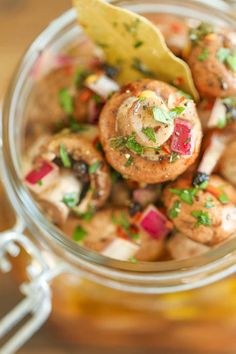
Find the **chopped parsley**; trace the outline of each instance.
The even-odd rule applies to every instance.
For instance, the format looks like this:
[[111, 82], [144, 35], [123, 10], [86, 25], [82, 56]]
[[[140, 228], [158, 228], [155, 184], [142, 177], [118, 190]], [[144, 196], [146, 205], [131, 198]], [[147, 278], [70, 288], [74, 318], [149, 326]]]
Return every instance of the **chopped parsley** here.
[[80, 218], [85, 221], [89, 221], [92, 220], [92, 219], [94, 215], [94, 209], [90, 206], [86, 212], [82, 213], [81, 212], [77, 213], [76, 213], [79, 217]]
[[63, 89], [59, 90], [59, 101], [60, 105], [65, 113], [68, 115], [71, 115], [73, 113], [74, 107], [73, 102], [73, 98], [70, 94], [67, 88], [61, 88]]
[[175, 201], [172, 207], [169, 211], [168, 214], [171, 219], [173, 219], [177, 217], [178, 217], [179, 214], [181, 210], [181, 203], [178, 199], [177, 201]]
[[134, 36], [136, 36], [137, 35], [138, 27], [140, 23], [140, 20], [139, 19], [135, 19], [132, 23], [128, 24], [130, 23], [124, 23], [124, 27], [126, 30], [127, 31], [133, 35]]
[[209, 209], [215, 207], [214, 200], [210, 197], [208, 197], [204, 206], [205, 208]]
[[176, 107], [170, 110], [169, 112], [160, 107], [156, 106], [155, 105], [152, 109], [153, 114], [153, 118], [158, 122], [165, 124], [173, 124], [173, 120], [177, 117], [184, 111], [184, 107], [178, 106], [180, 107]]
[[234, 72], [236, 72], [236, 50], [232, 50], [229, 48], [220, 48], [217, 52], [217, 57], [220, 62], [224, 63]]
[[211, 33], [214, 33], [214, 27], [210, 24], [203, 22], [198, 26], [199, 27], [193, 28], [189, 31], [189, 37], [193, 44], [197, 44], [206, 36]]
[[76, 133], [86, 131], [88, 128], [84, 125], [77, 122], [76, 119], [72, 116], [70, 116], [68, 117], [69, 127], [71, 131]]
[[79, 200], [79, 196], [77, 192], [72, 192], [64, 194], [62, 201], [67, 207], [72, 208], [73, 208], [78, 204]]
[[227, 120], [226, 117], [221, 117], [223, 118], [218, 119], [217, 124], [217, 126], [220, 130], [221, 129], [225, 128], [227, 124]]
[[175, 152], [171, 152], [170, 159], [169, 158], [170, 163], [174, 163], [176, 161], [180, 158], [180, 155], [179, 154]]
[[96, 42], [96, 43], [99, 47], [104, 48], [108, 48], [109, 46], [107, 43], [99, 41]]
[[209, 183], [209, 181], [207, 180], [203, 182], [197, 186], [198, 189], [205, 190], [207, 187]]
[[170, 117], [173, 119], [179, 116], [185, 109], [185, 108], [181, 106], [178, 106], [174, 108], [169, 111]]
[[111, 172], [111, 177], [113, 185], [114, 184], [120, 179], [122, 178], [120, 177], [122, 177], [120, 173], [113, 169]]
[[194, 201], [194, 197], [195, 197], [198, 191], [196, 188], [188, 189], [176, 189], [170, 188], [169, 191], [174, 194], [180, 197], [181, 200], [187, 204], [192, 205]]
[[209, 55], [209, 51], [208, 48], [204, 48], [201, 53], [201, 54], [198, 55], [197, 60], [202, 62], [206, 60], [207, 59]]
[[40, 186], [43, 186], [43, 182], [44, 181], [40, 180], [36, 183]]
[[207, 227], [211, 226], [211, 221], [208, 212], [205, 212], [201, 210], [196, 210], [198, 211], [193, 211], [191, 214], [197, 221], [195, 225], [195, 227], [199, 227], [200, 225], [207, 226]]
[[129, 260], [131, 263], [136, 264], [138, 263], [138, 260], [133, 256], [134, 257], [130, 257]]
[[132, 68], [135, 70], [139, 72], [145, 76], [151, 77], [155, 76], [153, 72], [146, 67], [140, 60], [141, 59], [135, 58], [133, 59]]
[[218, 50], [216, 55], [218, 60], [221, 62], [225, 62], [226, 58], [230, 55], [230, 49], [228, 48], [222, 48], [224, 47], [221, 48]]
[[124, 149], [125, 148], [129, 149], [129, 150], [134, 152], [139, 155], [142, 155], [145, 149], [152, 149], [156, 151], [160, 151], [160, 147], [152, 147], [144, 146], [137, 142], [135, 133], [131, 134], [133, 135], [125, 136], [121, 136], [115, 137], [110, 139], [110, 145], [113, 149], [120, 150]]
[[96, 162], [92, 164], [89, 168], [89, 174], [93, 174], [94, 173], [99, 169], [101, 165], [101, 161], [96, 161]]
[[233, 52], [233, 53], [226, 58], [226, 61], [229, 68], [235, 73], [236, 73], [236, 51]]
[[168, 112], [161, 108], [157, 106], [154, 106], [152, 109], [153, 114], [153, 118], [158, 122], [165, 124], [169, 124], [173, 122], [173, 121], [170, 116]]
[[126, 167], [130, 167], [133, 163], [134, 159], [131, 155], [127, 160], [124, 166]]
[[116, 225], [120, 227], [126, 232], [129, 237], [135, 240], [139, 238], [140, 235], [138, 233], [134, 233], [132, 230], [132, 226], [128, 219], [127, 218], [124, 212], [121, 212], [119, 217], [115, 217], [114, 213], [112, 216], [112, 222]]
[[229, 200], [228, 196], [224, 193], [222, 193], [219, 197], [220, 202], [223, 204], [227, 204], [229, 201]]
[[75, 83], [76, 88], [80, 88], [82, 87], [85, 80], [91, 73], [90, 71], [82, 68], [78, 68], [75, 74], [74, 81], [74, 85]]
[[65, 147], [64, 144], [61, 144], [60, 147], [60, 157], [64, 167], [67, 168], [71, 168], [72, 165], [71, 160]]
[[141, 47], [144, 43], [143, 41], [139, 40], [137, 40], [134, 45], [134, 49], [135, 47], [136, 49]]
[[134, 134], [132, 134], [132, 135], [128, 137], [126, 144], [126, 147], [130, 150], [138, 154], [139, 155], [141, 155], [143, 152], [143, 146], [136, 141], [136, 138]]
[[142, 131], [146, 136], [149, 140], [155, 143], [156, 143], [156, 138], [154, 129], [151, 127], [145, 127], [147, 128], [143, 128]]
[[74, 231], [72, 237], [74, 241], [78, 242], [83, 241], [86, 236], [87, 236], [87, 232], [82, 226], [78, 225], [77, 226]]

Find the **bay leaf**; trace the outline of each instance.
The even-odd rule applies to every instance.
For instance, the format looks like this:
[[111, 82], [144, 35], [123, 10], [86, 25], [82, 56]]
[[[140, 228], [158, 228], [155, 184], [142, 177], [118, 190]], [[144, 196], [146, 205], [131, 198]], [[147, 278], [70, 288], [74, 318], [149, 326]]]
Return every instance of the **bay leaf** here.
[[169, 83], [174, 85], [194, 98], [198, 100], [198, 93], [194, 85], [190, 69], [184, 61], [174, 55], [169, 49], [166, 44], [163, 36], [156, 26], [142, 16], [126, 9], [114, 6], [103, 0], [73, 0], [78, 16], [78, 20], [87, 35], [98, 45], [102, 48], [109, 64], [119, 67], [120, 71], [118, 81], [123, 84], [145, 77], [155, 78]]

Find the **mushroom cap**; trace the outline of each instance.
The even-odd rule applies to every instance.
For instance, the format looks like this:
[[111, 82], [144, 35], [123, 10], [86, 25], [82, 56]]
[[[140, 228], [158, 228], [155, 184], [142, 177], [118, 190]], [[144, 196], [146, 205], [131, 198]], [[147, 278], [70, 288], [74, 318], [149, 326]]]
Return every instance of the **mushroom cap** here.
[[[170, 161], [170, 153], [165, 155], [163, 154], [160, 160], [158, 154], [150, 156], [149, 155], [141, 156], [127, 149], [127, 153], [134, 158], [134, 163], [126, 167], [127, 158], [127, 154], [120, 150], [113, 149], [110, 145], [110, 139], [120, 135], [117, 131], [117, 116], [120, 108], [124, 102], [133, 97], [137, 97], [144, 91], [152, 91], [165, 102], [168, 102], [170, 95], [177, 94], [177, 89], [163, 82], [148, 79], [144, 79], [139, 81], [133, 82], [123, 87], [120, 92], [114, 94], [106, 104], [101, 113], [99, 121], [100, 139], [105, 152], [106, 158], [113, 168], [118, 171], [127, 178], [140, 182], [152, 184], [164, 182], [169, 180], [173, 180], [189, 168], [188, 167], [194, 163], [199, 153], [202, 135], [201, 126], [193, 101], [189, 100], [188, 106], [183, 113], [183, 117], [191, 123], [193, 140], [194, 140], [192, 150], [190, 155], [181, 155], [177, 160], [172, 163]], [[171, 143], [170, 139], [165, 143], [170, 150]]]

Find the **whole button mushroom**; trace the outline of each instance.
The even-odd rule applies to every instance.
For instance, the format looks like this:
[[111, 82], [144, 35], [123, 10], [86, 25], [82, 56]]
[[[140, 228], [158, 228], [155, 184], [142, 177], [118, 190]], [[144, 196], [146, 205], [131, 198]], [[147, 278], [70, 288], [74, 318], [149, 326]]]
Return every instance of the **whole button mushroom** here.
[[236, 33], [231, 32], [219, 28], [215, 28], [208, 24], [202, 23], [197, 27], [190, 31], [190, 37], [192, 44], [187, 61], [189, 65], [197, 88], [201, 96], [214, 97], [220, 97], [235, 96], [236, 92]]
[[[45, 211], [56, 224], [60, 225], [64, 224], [71, 210], [75, 213], [80, 214], [85, 212], [89, 209], [95, 210], [103, 206], [109, 197], [111, 188], [111, 180], [109, 170], [102, 156], [88, 140], [78, 135], [70, 134], [61, 134], [52, 137], [41, 147], [41, 151], [36, 159], [34, 169], [27, 174], [25, 178], [27, 185], [32, 184], [31, 189], [42, 206], [46, 206]], [[39, 169], [39, 162], [41, 164]]]
[[169, 218], [171, 218], [176, 228], [182, 233], [193, 240], [211, 246], [219, 243], [231, 237], [236, 231], [236, 191], [231, 185], [221, 178], [213, 174], [208, 180], [194, 187], [190, 178], [180, 178], [174, 183], [169, 185], [165, 188], [163, 201], [168, 211]]
[[106, 104], [101, 113], [99, 121], [100, 137], [105, 153], [107, 159], [114, 169], [118, 171], [127, 178], [139, 182], [153, 184], [173, 180], [187, 169], [196, 159], [198, 155], [200, 147], [202, 135], [201, 126], [196, 110], [194, 102], [187, 98], [173, 87], [165, 83], [154, 80], [145, 79], [128, 84], [122, 88], [120, 92], [114, 94]]

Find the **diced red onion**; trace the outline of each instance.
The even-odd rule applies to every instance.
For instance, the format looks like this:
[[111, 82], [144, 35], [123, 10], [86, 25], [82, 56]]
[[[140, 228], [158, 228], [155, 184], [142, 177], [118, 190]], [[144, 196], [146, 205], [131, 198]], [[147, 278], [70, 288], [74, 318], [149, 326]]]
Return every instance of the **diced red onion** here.
[[42, 161], [40, 165], [35, 169], [31, 171], [26, 175], [25, 180], [29, 183], [33, 185], [39, 182], [40, 180], [41, 182], [43, 178], [53, 171], [56, 165], [53, 164], [47, 161]]
[[119, 86], [116, 82], [105, 75], [100, 75], [95, 79], [90, 82], [90, 76], [85, 83], [85, 87], [86, 86], [94, 92], [105, 99], [107, 99], [108, 98], [110, 94], [119, 90]]
[[209, 128], [216, 127], [218, 124], [220, 120], [225, 120], [227, 111], [225, 106], [221, 99], [219, 98], [217, 98], [212, 109], [210, 117], [207, 125]]
[[211, 142], [209, 146], [204, 153], [203, 157], [199, 166], [198, 169], [199, 172], [205, 173], [209, 175], [213, 172], [225, 149], [227, 140], [225, 140], [223, 136], [221, 136], [218, 134], [214, 134], [211, 139]]
[[117, 237], [103, 250], [102, 255], [115, 259], [125, 261], [129, 260], [132, 257], [136, 254], [140, 247], [136, 244], [127, 240]]
[[159, 240], [163, 239], [164, 238], [168, 235], [172, 228], [170, 223], [167, 219], [155, 206], [151, 205], [143, 212], [143, 214], [139, 222], [140, 227], [145, 231], [153, 238]]
[[36, 193], [39, 193], [46, 189], [52, 183], [53, 183], [58, 176], [59, 172], [59, 170], [58, 166], [48, 161], [44, 160], [37, 165], [37, 167], [30, 171], [25, 177], [25, 181], [29, 188]]
[[171, 150], [181, 155], [189, 155], [191, 154], [192, 146], [192, 128], [190, 122], [187, 121], [182, 119], [177, 118], [175, 121], [175, 125], [174, 132], [172, 137]]
[[98, 119], [100, 112], [101, 109], [99, 107], [95, 100], [93, 98], [89, 100], [88, 107], [88, 122], [92, 124], [96, 123]]

